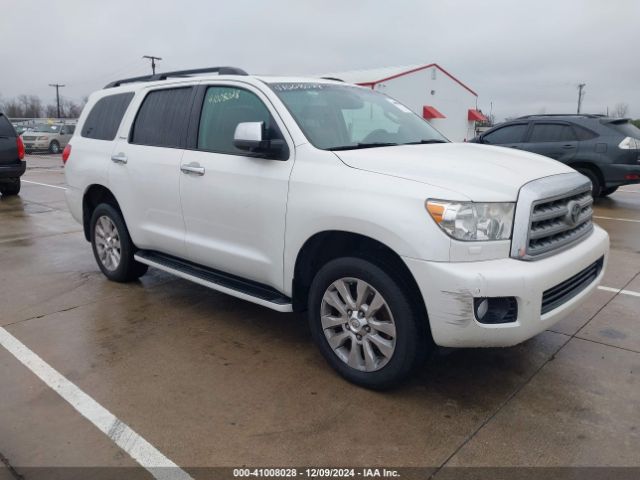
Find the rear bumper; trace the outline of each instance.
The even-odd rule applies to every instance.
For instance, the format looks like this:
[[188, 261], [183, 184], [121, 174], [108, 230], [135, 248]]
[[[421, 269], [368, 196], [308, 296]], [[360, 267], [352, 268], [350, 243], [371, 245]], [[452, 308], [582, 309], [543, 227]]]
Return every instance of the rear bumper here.
[[4, 178], [14, 178], [22, 176], [26, 170], [26, 161], [20, 161], [10, 164], [0, 164], [0, 180]]
[[607, 188], [631, 184], [640, 183], [640, 164], [607, 164], [603, 165], [600, 165], [605, 181], [605, 185]]
[[[607, 262], [609, 242], [607, 232], [594, 225], [594, 231], [584, 240], [571, 248], [546, 258], [534, 261], [525, 261], [508, 258], [486, 261], [453, 263], [424, 261], [405, 257], [404, 260], [417, 282], [424, 299], [435, 344], [450, 347], [482, 347], [511, 346], [524, 341], [547, 329], [566, 316], [583, 301], [601, 280]], [[576, 295], [545, 314], [541, 314], [543, 293], [567, 280], [587, 268], [604, 256], [604, 264], [598, 276]], [[477, 322], [474, 314], [473, 301], [475, 297], [515, 297], [518, 309], [516, 321], [497, 325]]]

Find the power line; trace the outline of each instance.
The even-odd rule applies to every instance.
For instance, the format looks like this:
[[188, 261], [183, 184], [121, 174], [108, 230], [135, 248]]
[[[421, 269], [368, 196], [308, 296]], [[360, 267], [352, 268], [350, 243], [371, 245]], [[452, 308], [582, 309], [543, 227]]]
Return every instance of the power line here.
[[144, 55], [142, 58], [151, 60], [152, 74], [155, 75], [156, 67], [156, 60], [160, 61], [163, 59], [160, 57], [148, 55]]
[[60, 103], [59, 89], [66, 86], [66, 85], [54, 83], [55, 84], [49, 84], [49, 86], [54, 87], [55, 87], [56, 91], [57, 115], [57, 118], [61, 118]]
[[577, 114], [580, 114], [582, 102], [585, 93], [583, 88], [587, 85], [585, 83], [581, 83], [579, 84], [578, 85], [578, 99], [577, 110]]

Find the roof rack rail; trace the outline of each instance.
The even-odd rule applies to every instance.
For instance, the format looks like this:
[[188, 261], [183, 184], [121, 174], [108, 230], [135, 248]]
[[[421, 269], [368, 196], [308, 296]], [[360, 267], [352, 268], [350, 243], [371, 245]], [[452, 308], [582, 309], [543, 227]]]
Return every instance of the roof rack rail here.
[[534, 114], [517, 117], [519, 119], [523, 119], [535, 117], [585, 117], [594, 118], [605, 117], [605, 115], [599, 114], [586, 114], [581, 113], [579, 114]]
[[238, 75], [245, 76], [249, 74], [240, 68], [227, 66], [223, 66], [219, 67], [211, 67], [196, 69], [184, 70], [161, 73], [151, 75], [127, 78], [114, 81], [108, 84], [103, 88], [113, 88], [127, 83], [142, 82], [146, 82], [164, 80], [171, 77], [187, 77], [194, 75], [209, 73], [218, 73], [218, 75]]

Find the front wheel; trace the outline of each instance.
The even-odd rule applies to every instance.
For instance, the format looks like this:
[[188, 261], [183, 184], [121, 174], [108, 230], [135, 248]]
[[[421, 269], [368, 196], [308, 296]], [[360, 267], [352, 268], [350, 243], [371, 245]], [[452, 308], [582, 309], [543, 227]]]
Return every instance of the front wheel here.
[[330, 365], [349, 381], [368, 388], [383, 389], [393, 387], [402, 381], [422, 362], [431, 346], [422, 322], [426, 322], [405, 288], [378, 266], [359, 258], [348, 257], [332, 260], [321, 268], [312, 282], [309, 297], [309, 319], [312, 335], [321, 352]]
[[54, 140], [54, 141], [51, 142], [49, 146], [49, 152], [53, 154], [57, 154], [60, 153], [60, 146], [58, 142]]
[[21, 181], [19, 177], [17, 178], [12, 178], [8, 180], [3, 181], [0, 184], [0, 193], [4, 196], [11, 196], [18, 195], [20, 191], [21, 187]]
[[91, 240], [94, 256], [101, 270], [108, 279], [118, 282], [127, 282], [137, 279], [146, 273], [148, 266], [137, 262], [134, 258], [135, 248], [130, 237], [123, 218], [119, 211], [109, 204], [101, 204], [96, 207], [92, 215], [90, 224]]

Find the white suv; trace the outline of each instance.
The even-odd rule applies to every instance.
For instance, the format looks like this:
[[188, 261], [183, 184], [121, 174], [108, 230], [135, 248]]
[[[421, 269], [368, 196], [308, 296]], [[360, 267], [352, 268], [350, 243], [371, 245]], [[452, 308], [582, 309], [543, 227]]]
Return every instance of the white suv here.
[[109, 279], [122, 282], [137, 279], [151, 266], [200, 284], [282, 312], [307, 310], [312, 335], [327, 361], [348, 380], [372, 388], [387, 388], [404, 378], [425, 359], [434, 344], [451, 347], [513, 346], [550, 327], [583, 301], [601, 280], [608, 255], [608, 235], [592, 222], [590, 181], [570, 168], [546, 157], [499, 147], [451, 143], [409, 109], [381, 93], [333, 80], [252, 76], [229, 66], [117, 81], [91, 96], [79, 120], [77, 131], [65, 151], [68, 206], [91, 242], [99, 267]]

